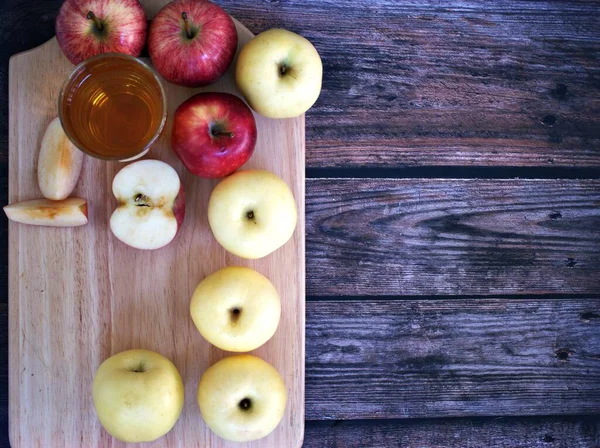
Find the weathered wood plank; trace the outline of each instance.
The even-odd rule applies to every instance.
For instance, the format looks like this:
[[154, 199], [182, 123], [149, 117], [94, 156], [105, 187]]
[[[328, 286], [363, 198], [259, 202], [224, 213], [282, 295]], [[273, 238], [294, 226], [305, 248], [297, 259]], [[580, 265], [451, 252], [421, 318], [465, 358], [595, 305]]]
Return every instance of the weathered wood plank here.
[[307, 421], [303, 448], [389, 448], [393, 447], [412, 448], [482, 448], [597, 448], [600, 444], [600, 419], [596, 417], [571, 417], [513, 418], [411, 420], [343, 421]]
[[[473, 165], [500, 166], [600, 166], [600, 35], [597, 30], [600, 3], [587, 1], [536, 1], [490, 2], [483, 0], [440, 1], [434, 0], [349, 0], [260, 1], [249, 4], [244, 0], [218, 0], [220, 4], [255, 33], [278, 26], [299, 32], [313, 41], [323, 57], [325, 74], [322, 97], [307, 116], [307, 167]], [[22, 0], [7, 0], [0, 28], [0, 47], [6, 55], [28, 49], [45, 41], [53, 35], [54, 19], [62, 0], [39, 0], [24, 7]], [[6, 79], [6, 66], [2, 66], [0, 79]]]
[[597, 31], [598, 2], [534, 1], [491, 3], [483, 0], [465, 1], [438, 1], [356, 0], [348, 2], [327, 0], [311, 2], [263, 2], [250, 10], [237, 2], [222, 2], [234, 15], [243, 16], [243, 21], [255, 32], [277, 25], [300, 31], [314, 41], [325, 62], [324, 92], [315, 109], [307, 115], [307, 166], [333, 166], [468, 165], [563, 166], [600, 164], [600, 85], [597, 81], [600, 70], [600, 35]]
[[308, 179], [307, 184], [307, 292], [314, 295], [419, 295], [423, 294], [458, 295], [491, 294], [596, 293], [600, 292], [600, 180], [514, 180], [382, 179]]
[[485, 416], [584, 414], [600, 413], [600, 298], [571, 300], [529, 298], [525, 300], [490, 299], [470, 300], [465, 299], [384, 301], [367, 300], [315, 301], [307, 303], [306, 350], [306, 416], [308, 420], [335, 419]]

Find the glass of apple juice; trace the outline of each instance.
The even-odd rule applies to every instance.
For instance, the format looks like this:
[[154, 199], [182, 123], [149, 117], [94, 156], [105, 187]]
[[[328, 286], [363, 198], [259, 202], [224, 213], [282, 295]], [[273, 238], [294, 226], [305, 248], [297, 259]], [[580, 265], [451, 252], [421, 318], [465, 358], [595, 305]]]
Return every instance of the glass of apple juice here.
[[138, 59], [124, 54], [108, 53], [90, 58], [77, 65], [63, 86], [59, 95], [59, 117], [66, 134], [73, 144], [88, 155], [105, 160], [131, 161], [143, 156], [158, 139], [165, 125], [167, 113], [166, 100], [164, 90], [158, 77], [150, 66]]

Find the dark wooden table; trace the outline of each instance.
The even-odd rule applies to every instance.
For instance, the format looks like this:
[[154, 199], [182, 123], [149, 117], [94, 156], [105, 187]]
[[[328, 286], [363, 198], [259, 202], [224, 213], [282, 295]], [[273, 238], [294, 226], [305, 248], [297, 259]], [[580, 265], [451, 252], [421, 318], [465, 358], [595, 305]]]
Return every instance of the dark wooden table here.
[[[587, 0], [578, 1], [288, 0], [223, 0], [218, 2], [255, 33], [274, 27], [285, 27], [309, 37], [322, 55], [325, 71], [322, 96], [307, 116], [306, 238], [307, 242], [306, 447], [599, 447], [600, 441], [600, 2]], [[0, 7], [1, 90], [0, 105], [0, 194], [7, 203], [7, 68], [9, 55], [39, 45], [54, 35], [54, 20], [61, 0], [3, 0]], [[0, 218], [0, 446], [7, 445], [7, 221]]]

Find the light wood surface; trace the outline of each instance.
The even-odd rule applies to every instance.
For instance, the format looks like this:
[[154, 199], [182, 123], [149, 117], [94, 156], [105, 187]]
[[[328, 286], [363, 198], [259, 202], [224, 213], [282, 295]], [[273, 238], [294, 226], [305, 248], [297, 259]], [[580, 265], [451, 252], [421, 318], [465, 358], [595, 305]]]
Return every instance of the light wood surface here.
[[[271, 120], [257, 116], [258, 136], [256, 151], [246, 167], [268, 169], [279, 175], [292, 187], [299, 210], [299, 220], [293, 239], [275, 253], [256, 261], [243, 260], [225, 252], [210, 233], [206, 212], [209, 195], [216, 182], [191, 176], [169, 148], [171, 122], [147, 158], [162, 159], [176, 168], [186, 188], [186, 218], [181, 232], [170, 245], [155, 251], [138, 251], [123, 244], [111, 235], [107, 222], [116, 204], [110, 188], [113, 176], [125, 164], [104, 162], [87, 157], [74, 195], [88, 199], [90, 224], [80, 228], [42, 228], [11, 223], [9, 229], [10, 439], [13, 447], [126, 446], [106, 434], [97, 420], [90, 395], [94, 373], [102, 361], [113, 354], [129, 348], [152, 349], [170, 358], [180, 371], [185, 384], [185, 406], [179, 421], [168, 435], [147, 447], [299, 447], [302, 443], [304, 424], [305, 231], [304, 224], [304, 116], [288, 120]], [[208, 344], [198, 333], [189, 315], [189, 302], [194, 288], [205, 276], [226, 265], [251, 266], [271, 279], [282, 298], [282, 319], [274, 338], [254, 353], [278, 368], [288, 388], [288, 404], [284, 419], [270, 436], [249, 444], [233, 444], [216, 437], [203, 423], [196, 399], [198, 381], [204, 370], [228, 354]], [[36, 180], [36, 165], [40, 142], [47, 124], [57, 115], [57, 95], [62, 84], [72, 69], [54, 38], [40, 47], [11, 57], [9, 73], [9, 202], [41, 197]], [[200, 90], [181, 88], [165, 82], [170, 115], [183, 100]], [[236, 93], [231, 69], [219, 82], [208, 89]], [[236, 21], [240, 47], [253, 35]], [[146, 1], [148, 17], [152, 17], [164, 0]]]

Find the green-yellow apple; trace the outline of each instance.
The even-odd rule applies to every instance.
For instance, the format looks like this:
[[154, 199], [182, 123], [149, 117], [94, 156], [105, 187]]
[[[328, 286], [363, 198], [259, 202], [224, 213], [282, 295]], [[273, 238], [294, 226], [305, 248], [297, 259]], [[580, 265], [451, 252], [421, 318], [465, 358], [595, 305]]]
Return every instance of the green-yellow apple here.
[[241, 49], [236, 66], [236, 84], [252, 108], [262, 115], [271, 118], [286, 118], [299, 116], [308, 110], [318, 99], [321, 89], [323, 68], [319, 54], [310, 41], [299, 35], [283, 29], [271, 29], [256, 36]]
[[226, 267], [206, 277], [197, 287], [193, 295], [190, 306], [190, 312], [195, 325], [206, 340], [221, 349], [234, 352], [246, 352], [254, 350], [269, 340], [277, 329], [281, 312], [280, 298], [273, 284], [265, 277], [256, 271], [246, 267]]
[[177, 368], [165, 357], [153, 351], [137, 349], [118, 353], [105, 360], [97, 370], [93, 383], [93, 400], [97, 415], [102, 425], [113, 437], [126, 442], [146, 442], [155, 440], [169, 432], [175, 424], [181, 413], [184, 401], [184, 386]]
[[271, 433], [281, 421], [286, 407], [287, 393], [284, 382], [275, 368], [260, 358], [250, 355], [236, 355], [221, 360], [208, 369], [201, 378], [198, 390], [198, 402], [204, 421], [213, 432], [224, 439], [236, 442], [245, 442], [260, 439]]
[[263, 170], [245, 170], [237, 172], [221, 181], [214, 189], [210, 197], [208, 207], [208, 218], [211, 229], [218, 242], [228, 251], [243, 258], [254, 259], [266, 256], [285, 244], [292, 237], [297, 221], [297, 212], [294, 197], [288, 185], [280, 178], [271, 172]]

